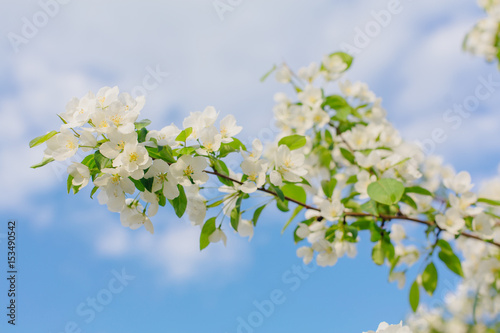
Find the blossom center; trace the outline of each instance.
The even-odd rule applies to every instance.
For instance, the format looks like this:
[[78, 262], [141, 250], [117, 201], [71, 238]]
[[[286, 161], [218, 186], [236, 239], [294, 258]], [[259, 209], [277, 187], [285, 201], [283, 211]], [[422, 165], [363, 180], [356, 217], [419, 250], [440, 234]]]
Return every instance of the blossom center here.
[[114, 124], [118, 126], [119, 125], [120, 125], [122, 121], [122, 117], [118, 115], [114, 115], [110, 117], [110, 119]]
[[75, 148], [75, 144], [71, 141], [67, 141], [66, 146], [68, 149], [73, 149]]
[[112, 176], [111, 181], [114, 185], [117, 185], [118, 184], [120, 180], [120, 176], [117, 174], [116, 174]]
[[192, 166], [190, 165], [188, 165], [184, 171], [185, 176], [190, 177], [194, 172], [194, 170]]
[[135, 152], [131, 153], [129, 155], [129, 160], [130, 162], [134, 162], [138, 160], [138, 154]]

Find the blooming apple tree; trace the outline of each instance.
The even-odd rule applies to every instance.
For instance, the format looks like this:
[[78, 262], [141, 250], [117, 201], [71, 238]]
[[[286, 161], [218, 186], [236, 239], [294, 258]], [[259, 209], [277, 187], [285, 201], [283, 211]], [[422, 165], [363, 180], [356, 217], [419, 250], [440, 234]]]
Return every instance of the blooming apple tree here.
[[499, 39], [500, 35], [500, 1], [496, 0], [478, 0], [478, 4], [485, 10], [487, 16], [479, 21], [468, 34], [465, 39], [463, 46], [465, 50], [475, 55], [483, 57], [490, 62], [500, 59], [500, 43]]
[[[499, 314], [500, 263], [499, 259], [500, 237], [499, 218], [500, 194], [486, 191], [476, 194], [469, 172], [456, 172], [438, 157], [424, 155], [418, 145], [406, 141], [387, 119], [381, 100], [365, 83], [340, 80], [336, 89], [331, 83], [340, 79], [351, 65], [353, 58], [344, 52], [336, 52], [295, 72], [285, 64], [277, 67], [275, 76], [278, 81], [289, 86], [289, 93], [276, 93], [274, 112], [277, 124], [281, 131], [274, 142], [264, 145], [256, 138], [248, 148], [236, 137], [242, 129], [232, 115], [220, 116], [214, 107], [190, 113], [179, 128], [174, 123], [157, 130], [149, 129], [150, 120], [138, 120], [145, 102], [143, 97], [133, 98], [115, 88], [106, 87], [69, 102], [61, 115], [62, 127], [30, 141], [31, 147], [46, 143], [44, 160], [33, 168], [79, 156], [68, 168], [67, 190], [76, 193], [89, 184], [93, 185], [90, 196], [94, 196], [111, 211], [119, 213], [122, 225], [136, 230], [142, 226], [154, 233], [153, 219], [160, 206], [170, 204], [179, 218], [187, 214], [193, 225], [200, 227], [200, 249], [221, 241], [226, 244], [226, 235], [231, 229], [242, 237], [252, 237], [260, 216], [267, 207], [274, 205], [285, 215], [283, 229], [293, 228], [293, 241], [298, 244], [297, 254], [307, 264], [314, 260], [321, 266], [333, 266], [343, 256], [356, 257], [358, 243], [362, 240], [373, 242], [372, 259], [378, 265], [386, 265], [390, 282], [395, 280], [401, 289], [406, 283], [406, 273], [412, 269], [419, 275], [411, 284], [409, 300], [413, 310], [417, 311], [421, 292], [434, 293], [438, 284], [437, 261], [456, 274], [465, 278], [463, 292], [467, 303], [470, 289], [478, 293], [481, 302], [474, 302], [475, 314]], [[411, 332], [409, 327], [382, 323], [376, 332]], [[217, 196], [208, 197], [205, 186], [211, 177], [220, 183]], [[421, 225], [421, 235], [408, 235], [406, 229], [409, 224]], [[431, 316], [421, 307], [412, 322]], [[228, 160], [238, 160], [238, 168], [228, 168]], [[441, 332], [439, 328], [420, 329], [415, 323], [415, 328], [427, 332]], [[481, 277], [481, 285], [469, 284], [476, 277]], [[457, 254], [457, 248], [463, 251], [464, 261]], [[421, 268], [412, 268], [416, 262], [422, 263]]]

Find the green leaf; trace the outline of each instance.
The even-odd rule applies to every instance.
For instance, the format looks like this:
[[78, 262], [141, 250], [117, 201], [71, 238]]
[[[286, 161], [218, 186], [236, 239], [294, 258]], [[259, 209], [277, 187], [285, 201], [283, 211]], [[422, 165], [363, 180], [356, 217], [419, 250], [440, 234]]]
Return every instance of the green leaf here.
[[358, 181], [357, 176], [358, 175], [353, 175], [349, 177], [346, 183], [347, 185], [356, 183]]
[[35, 169], [43, 166], [49, 163], [54, 161], [54, 159], [52, 158], [43, 158], [43, 160], [39, 163], [32, 166], [30, 167], [34, 169]]
[[185, 212], [187, 205], [187, 198], [184, 189], [181, 185], [177, 185], [179, 192], [179, 196], [173, 199], [174, 200], [169, 200], [174, 209], [176, 214], [179, 218], [183, 216]]
[[352, 164], [355, 164], [355, 158], [352, 152], [347, 149], [343, 148], [340, 148], [340, 149], [342, 156]]
[[332, 178], [329, 180], [323, 180], [321, 183], [322, 188], [324, 193], [326, 197], [331, 198], [332, 195], [337, 183], [337, 179], [336, 178]]
[[180, 132], [180, 134], [176, 137], [175, 141], [181, 142], [185, 142], [187, 139], [191, 134], [193, 130], [192, 127], [189, 127]]
[[213, 204], [207, 205], [207, 208], [212, 208], [216, 207], [220, 205], [225, 201], [223, 200], [218, 200], [218, 201], [211, 203]]
[[238, 227], [241, 215], [241, 206], [242, 198], [240, 195], [237, 200], [235, 206], [231, 212], [230, 217], [231, 225], [236, 232], [238, 231]]
[[303, 147], [306, 143], [306, 139], [304, 136], [295, 134], [293, 135], [284, 137], [279, 141], [278, 146], [285, 145], [291, 150], [299, 149], [299, 148]]
[[394, 259], [395, 254], [395, 250], [393, 245], [391, 242], [389, 237], [385, 237], [383, 243], [383, 248], [385, 257], [390, 261]]
[[246, 151], [246, 148], [241, 141], [233, 137], [233, 141], [229, 143], [222, 143], [220, 148], [219, 151], [219, 157], [225, 157], [231, 153], [235, 152], [239, 152], [241, 148], [242, 149]]
[[378, 241], [376, 245], [373, 247], [372, 254], [372, 260], [373, 260], [375, 264], [379, 265], [379, 266], [384, 264], [385, 260], [385, 255], [383, 247], [382, 241]]
[[271, 74], [277, 69], [277, 66], [275, 65], [274, 64], [271, 70], [270, 70], [261, 77], [260, 82], [264, 82], [268, 77]]
[[[214, 161], [213, 170], [223, 175], [228, 176], [229, 176], [229, 170], [225, 163], [221, 160], [216, 160]], [[217, 176], [220, 182], [228, 186], [232, 186], [234, 185], [233, 181], [230, 180], [223, 177]]]
[[351, 225], [359, 230], [368, 230], [370, 229], [372, 224], [374, 224], [373, 220], [361, 219], [351, 223]]
[[135, 125], [135, 129], [137, 130], [141, 130], [141, 129], [146, 127], [151, 124], [151, 120], [147, 119], [143, 119], [143, 120], [134, 123]]
[[383, 233], [383, 229], [380, 228], [376, 223], [372, 223], [370, 226], [370, 231], [371, 235], [370, 241], [372, 242], [376, 242], [380, 240], [381, 238], [381, 234]]
[[279, 200], [284, 201], [285, 201], [285, 197], [282, 191], [279, 187], [273, 186], [275, 185], [270, 184], [270, 188], [276, 193], [279, 199]]
[[292, 215], [288, 221], [287, 222], [282, 229], [281, 233], [283, 234], [284, 232], [293, 220], [300, 212], [303, 208], [303, 206], [297, 206], [294, 211]]
[[348, 102], [342, 96], [338, 95], [330, 95], [332, 96], [327, 96], [325, 99], [324, 106], [328, 106], [332, 109], [336, 110], [344, 108], [349, 106]]
[[65, 124], [67, 124], [67, 121], [62, 117], [58, 114], [57, 115], [61, 121]]
[[374, 200], [380, 203], [387, 205], [391, 205], [396, 203], [400, 201], [403, 195], [405, 190], [404, 185], [400, 182], [394, 179], [384, 178], [372, 183], [368, 187], [368, 195]]
[[51, 131], [43, 135], [38, 137], [34, 139], [29, 142], [29, 147], [32, 148], [41, 144], [45, 142], [54, 136], [59, 132], [55, 131]]
[[452, 252], [453, 253], [450, 253], [446, 251], [441, 250], [438, 255], [441, 260], [451, 271], [460, 276], [463, 277], [463, 272], [460, 259]]
[[285, 184], [285, 185], [281, 187], [281, 189], [284, 195], [285, 196], [292, 199], [296, 200], [302, 203], [305, 203], [307, 198], [306, 192], [305, 192], [304, 188], [301, 187], [293, 184]]
[[232, 212], [231, 210], [230, 219], [231, 225], [235, 231], [238, 231], [238, 227], [240, 218], [240, 212], [236, 209], [238, 208], [233, 208]]
[[290, 201], [286, 200], [283, 201], [278, 198], [277, 199], [277, 207], [280, 211], [284, 212], [288, 212], [289, 210], [288, 206]]
[[166, 198], [162, 192], [161, 191], [158, 197], [159, 198], [158, 202], [159, 206], [164, 207], [166, 204], [167, 199]]
[[203, 226], [202, 229], [200, 237], [200, 250], [202, 250], [208, 246], [210, 244], [209, 237], [216, 229], [216, 224], [215, 226], [216, 218], [217, 217], [213, 217], [209, 219], [208, 219]]
[[108, 168], [112, 166], [112, 161], [104, 156], [98, 151], [97, 150], [94, 154], [94, 159], [96, 166], [99, 170], [100, 171], [105, 168]]
[[234, 148], [238, 150], [241, 148], [242, 149], [245, 151], [247, 151], [247, 149], [245, 145], [238, 139], [233, 137], [233, 141], [232, 141], [227, 144]]
[[[142, 178], [141, 177], [140, 182], [147, 191], [152, 192], [153, 192], [152, 188], [153, 188], [154, 181], [154, 177], [150, 177], [152, 178]], [[140, 190], [139, 187], [138, 189]]]
[[432, 296], [435, 290], [436, 290], [438, 279], [438, 273], [434, 263], [430, 262], [427, 266], [422, 275], [422, 284], [427, 293]]
[[484, 203], [495, 206], [500, 206], [500, 201], [493, 200], [485, 198], [480, 198], [476, 201], [479, 202]]
[[75, 178], [71, 175], [69, 175], [67, 179], [67, 193], [69, 194], [72, 187], [73, 187], [72, 180]]
[[417, 205], [413, 199], [405, 193], [400, 200], [404, 203], [408, 205], [414, 209], [416, 210], [418, 209]]
[[267, 205], [263, 205], [255, 210], [253, 216], [252, 221], [254, 226], [258, 225], [257, 224], [257, 222], [263, 210], [266, 206]]
[[170, 164], [175, 163], [176, 161], [173, 155], [173, 151], [172, 151], [171, 147], [167, 146], [158, 146], [158, 153], [161, 159], [165, 161]]
[[445, 252], [448, 254], [453, 255], [454, 253], [454, 252], [451, 246], [447, 241], [443, 239], [439, 239], [437, 243], [437, 244], [441, 249], [441, 251]]
[[85, 165], [90, 169], [92, 169], [96, 167], [95, 161], [94, 159], [94, 155], [92, 154], [90, 154], [83, 159], [81, 163], [84, 165]]
[[375, 216], [377, 216], [379, 215], [376, 202], [372, 200], [370, 200], [361, 205], [361, 207], [362, 211], [366, 212]]
[[419, 304], [420, 299], [419, 286], [416, 280], [415, 280], [410, 289], [409, 297], [409, 301], [413, 312], [416, 312], [417, 309]]
[[140, 143], [145, 142], [147, 134], [148, 134], [148, 130], [145, 128], [141, 128], [140, 130], [136, 131], [136, 132], [138, 136], [138, 142]]
[[431, 192], [424, 188], [417, 186], [411, 186], [413, 187], [408, 187], [405, 189], [405, 193], [414, 193], [422, 195], [430, 196], [434, 196], [433, 195]]
[[352, 113], [352, 108], [349, 106], [345, 106], [347, 107], [338, 108], [336, 111], [335, 117], [339, 120], [344, 122], [347, 121], [347, 117]]
[[99, 188], [100, 187], [94, 186], [90, 194], [90, 198], [93, 199], [93, 196]]
[[330, 53], [330, 57], [337, 55], [338, 56], [348, 65], [344, 71], [344, 72], [348, 70], [350, 67], [353, 61], [353, 57], [350, 55], [344, 52], [335, 52], [331, 54]]

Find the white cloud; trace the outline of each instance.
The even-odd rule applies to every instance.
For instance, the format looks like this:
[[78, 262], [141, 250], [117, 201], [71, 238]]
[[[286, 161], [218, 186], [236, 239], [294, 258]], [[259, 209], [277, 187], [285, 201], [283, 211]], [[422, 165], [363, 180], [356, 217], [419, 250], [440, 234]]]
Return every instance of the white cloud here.
[[[104, 257], [113, 257], [117, 258], [130, 257], [137, 259], [142, 257], [150, 265], [160, 268], [163, 273], [161, 280], [168, 282], [185, 283], [189, 281], [198, 280], [202, 277], [220, 270], [228, 271], [228, 279], [240, 269], [249, 263], [250, 253], [249, 245], [230, 231], [226, 230], [228, 237], [228, 248], [220, 244], [212, 244], [203, 251], [199, 251], [199, 243], [200, 229], [191, 225], [189, 221], [174, 219], [169, 227], [163, 228], [158, 226], [160, 220], [168, 220], [164, 217], [153, 217], [156, 228], [155, 234], [151, 235], [143, 230], [132, 231], [124, 228], [117, 223], [104, 226], [106, 230], [95, 242], [97, 254]], [[117, 220], [119, 215], [113, 214]]]

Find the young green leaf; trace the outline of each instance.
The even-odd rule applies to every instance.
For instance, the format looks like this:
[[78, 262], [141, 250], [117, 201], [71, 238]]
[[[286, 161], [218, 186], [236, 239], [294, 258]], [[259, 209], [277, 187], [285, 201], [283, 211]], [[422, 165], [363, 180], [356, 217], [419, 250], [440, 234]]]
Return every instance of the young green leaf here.
[[292, 199], [296, 200], [302, 203], [305, 203], [307, 198], [306, 192], [305, 192], [304, 188], [301, 187], [297, 185], [291, 184], [285, 184], [285, 185], [281, 187], [281, 189], [284, 195], [285, 196]]
[[176, 137], [175, 141], [181, 142], [185, 142], [187, 139], [191, 134], [193, 130], [192, 127], [189, 127], [185, 129]]
[[328, 106], [332, 109], [336, 110], [347, 107], [349, 106], [348, 102], [342, 96], [338, 95], [331, 95], [326, 97], [323, 106]]
[[99, 188], [100, 187], [94, 186], [90, 194], [90, 198], [93, 199], [93, 196]]
[[270, 74], [272, 74], [277, 68], [276, 64], [275, 66], [274, 64], [273, 67], [266, 73], [261, 77], [260, 82], [264, 82]]
[[108, 168], [112, 166], [112, 162], [111, 160], [107, 158], [98, 151], [97, 150], [94, 154], [94, 159], [96, 166], [100, 172], [103, 168]]
[[75, 178], [71, 175], [69, 175], [67, 179], [67, 193], [69, 194], [72, 187], [73, 187], [72, 180]]
[[45, 142], [54, 136], [59, 132], [55, 131], [51, 131], [43, 135], [38, 137], [34, 139], [29, 142], [29, 147], [32, 148], [41, 144]]
[[434, 263], [430, 262], [427, 266], [424, 271], [422, 275], [422, 284], [427, 293], [432, 296], [437, 286], [438, 278], [438, 273]]
[[350, 68], [351, 65], [353, 61], [353, 57], [350, 55], [344, 52], [337, 52], [330, 54], [330, 57], [335, 56], [339, 56], [347, 66], [344, 70], [345, 71]]
[[385, 255], [383, 247], [382, 241], [378, 241], [373, 248], [372, 253], [372, 260], [373, 260], [375, 264], [379, 265], [379, 266], [384, 264], [385, 260]]
[[331, 198], [332, 195], [337, 183], [337, 179], [336, 178], [332, 178], [329, 180], [323, 180], [321, 183], [322, 188], [324, 193], [326, 197]]
[[368, 195], [374, 200], [380, 203], [387, 205], [391, 205], [396, 203], [400, 201], [403, 195], [405, 190], [404, 185], [400, 182], [394, 179], [388, 178], [384, 178], [372, 183], [368, 187]]
[[410, 196], [405, 193], [400, 200], [404, 203], [408, 205], [417, 211], [418, 207], [416, 203]]
[[408, 187], [405, 189], [405, 193], [414, 193], [422, 195], [430, 196], [434, 196], [433, 195], [431, 192], [424, 188], [417, 186], [411, 186], [413, 187]]
[[215, 226], [216, 219], [214, 216], [206, 221], [202, 229], [200, 237], [200, 250], [202, 250], [208, 246], [210, 244], [209, 237], [216, 229], [216, 224]]
[[289, 149], [292, 150], [298, 149], [302, 147], [306, 144], [306, 139], [304, 136], [295, 134], [296, 135], [287, 136], [283, 138], [279, 141], [278, 146], [284, 145], [288, 146]]
[[253, 215], [252, 222], [255, 227], [261, 214], [263, 210], [266, 206], [267, 205], [263, 205], [255, 210]]
[[54, 161], [54, 159], [52, 158], [43, 158], [43, 160], [39, 163], [32, 166], [30, 167], [34, 169], [37, 168], [41, 167], [49, 163]]
[[463, 272], [460, 259], [452, 252], [453, 253], [450, 253], [446, 251], [441, 250], [438, 256], [441, 260], [451, 271], [460, 276], [463, 277]]
[[500, 206], [500, 201], [493, 200], [485, 198], [480, 198], [476, 201], [478, 202], [485, 203], [489, 205], [496, 206]]
[[352, 152], [344, 148], [340, 148], [341, 153], [344, 158], [352, 164], [355, 164], [355, 158]]
[[376, 202], [374, 200], [370, 200], [361, 205], [361, 207], [362, 211], [366, 212], [375, 216], [377, 216], [379, 215]]
[[146, 127], [151, 124], [151, 120], [147, 119], [144, 119], [140, 121], [134, 123], [136, 131], [137, 130], [141, 130], [141, 129]]
[[177, 185], [179, 192], [179, 196], [169, 201], [173, 207], [176, 214], [179, 218], [183, 216], [186, 210], [187, 204], [187, 198], [184, 189], [181, 185]]
[[288, 221], [286, 223], [282, 229], [281, 233], [283, 234], [284, 232], [293, 220], [300, 212], [303, 208], [302, 206], [297, 206], [294, 211], [292, 215]]
[[416, 312], [419, 304], [420, 299], [419, 286], [416, 280], [415, 280], [410, 289], [409, 297], [409, 301], [412, 309], [415, 313]]
[[276, 193], [279, 199], [279, 200], [284, 201], [285, 201], [285, 197], [282, 190], [278, 187], [271, 184], [270, 183], [270, 188]]
[[230, 219], [231, 225], [235, 231], [238, 231], [238, 227], [241, 216], [241, 206], [242, 198], [240, 195], [237, 200], [235, 206], [231, 212], [230, 215]]

